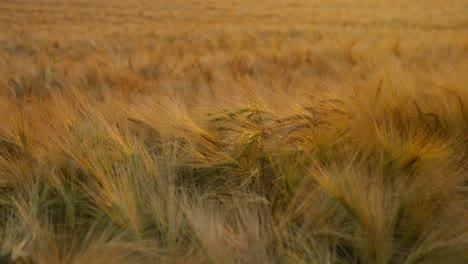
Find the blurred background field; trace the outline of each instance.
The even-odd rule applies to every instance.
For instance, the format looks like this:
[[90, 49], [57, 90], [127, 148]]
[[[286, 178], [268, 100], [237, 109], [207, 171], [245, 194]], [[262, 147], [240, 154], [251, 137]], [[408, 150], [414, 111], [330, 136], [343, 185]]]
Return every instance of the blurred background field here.
[[455, 263], [468, 263], [468, 248], [468, 3], [464, 1], [295, 0], [291, 1], [198, 0], [38, 1], [0, 1], [0, 263]]

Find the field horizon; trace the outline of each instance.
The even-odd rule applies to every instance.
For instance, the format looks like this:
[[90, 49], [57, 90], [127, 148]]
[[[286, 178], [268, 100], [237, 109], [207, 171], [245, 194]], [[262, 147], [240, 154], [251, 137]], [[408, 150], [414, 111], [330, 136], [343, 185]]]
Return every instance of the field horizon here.
[[468, 263], [468, 3], [464, 1], [340, 0], [322, 1], [168, 0], [39, 1], [0, 1], [0, 263], [355, 263]]

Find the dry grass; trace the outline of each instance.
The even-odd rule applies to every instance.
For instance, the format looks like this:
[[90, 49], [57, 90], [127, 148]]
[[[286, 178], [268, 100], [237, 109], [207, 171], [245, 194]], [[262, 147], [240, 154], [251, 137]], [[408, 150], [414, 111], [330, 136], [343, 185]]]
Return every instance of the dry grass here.
[[202, 0], [36, 1], [1, 1], [0, 7], [0, 263], [412, 263], [468, 263], [468, 6], [465, 1], [345, 1], [226, 1]]

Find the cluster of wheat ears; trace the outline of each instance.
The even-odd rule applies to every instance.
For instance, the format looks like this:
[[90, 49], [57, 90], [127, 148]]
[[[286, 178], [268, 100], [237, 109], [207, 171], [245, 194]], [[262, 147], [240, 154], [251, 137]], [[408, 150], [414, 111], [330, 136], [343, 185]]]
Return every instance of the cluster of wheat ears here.
[[460, 0], [445, 5], [435, 1], [326, 1], [161, 1], [31, 1], [0, 1], [0, 128], [0, 263], [413, 263], [468, 263], [468, 6]]

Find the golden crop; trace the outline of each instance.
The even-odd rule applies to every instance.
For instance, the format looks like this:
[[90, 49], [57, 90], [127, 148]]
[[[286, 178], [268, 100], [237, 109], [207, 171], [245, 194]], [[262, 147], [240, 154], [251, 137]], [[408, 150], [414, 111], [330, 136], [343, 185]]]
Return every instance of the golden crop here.
[[468, 4], [461, 0], [444, 1], [310, 0], [217, 0], [104, 0], [36, 1], [0, 1], [0, 263], [424, 263], [468, 263]]

